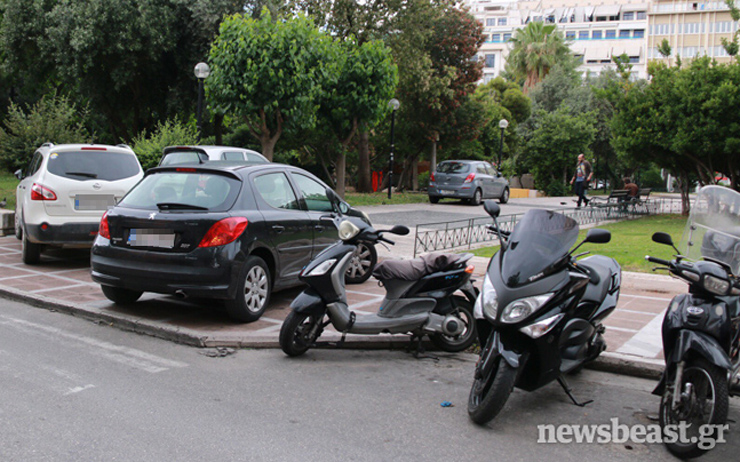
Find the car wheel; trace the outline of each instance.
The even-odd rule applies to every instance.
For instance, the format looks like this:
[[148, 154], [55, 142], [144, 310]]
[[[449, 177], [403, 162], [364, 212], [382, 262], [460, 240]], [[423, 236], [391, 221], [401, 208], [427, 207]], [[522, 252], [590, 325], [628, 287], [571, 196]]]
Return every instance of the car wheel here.
[[141, 296], [143, 292], [105, 285], [101, 285], [101, 289], [106, 298], [118, 305], [126, 305], [135, 303]]
[[349, 267], [345, 276], [345, 282], [349, 284], [359, 284], [366, 281], [371, 275], [377, 261], [377, 252], [374, 245], [364, 242], [360, 242], [352, 256]]
[[470, 204], [475, 206], [480, 205], [480, 204], [482, 200], [482, 193], [480, 189], [476, 189], [475, 191], [472, 199], [470, 199]]
[[272, 285], [269, 269], [264, 261], [260, 258], [256, 256], [250, 256], [246, 260], [241, 272], [241, 276], [238, 285], [235, 299], [226, 300], [226, 308], [228, 313], [233, 319], [243, 322], [252, 322], [258, 320], [264, 312], [269, 302]]
[[40, 262], [40, 256], [42, 245], [30, 242], [28, 239], [27, 233], [23, 233], [22, 240], [22, 260], [24, 264], [32, 265], [36, 264]]
[[500, 198], [499, 199], [499, 203], [504, 204], [505, 204], [508, 202], [510, 194], [510, 191], [508, 187], [506, 188], [505, 188]]
[[439, 197], [433, 196], [429, 196], [429, 199], [430, 203], [435, 204], [439, 202]]
[[17, 211], [15, 214], [15, 237], [19, 240], [21, 240], [23, 236], [23, 230], [20, 219], [20, 215]]

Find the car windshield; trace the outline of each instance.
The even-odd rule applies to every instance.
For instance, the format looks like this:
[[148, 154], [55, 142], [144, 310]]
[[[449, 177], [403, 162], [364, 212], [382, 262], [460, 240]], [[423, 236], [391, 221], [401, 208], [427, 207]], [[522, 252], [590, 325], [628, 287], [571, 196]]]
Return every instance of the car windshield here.
[[515, 287], [531, 282], [545, 275], [546, 271], [568, 254], [569, 250], [577, 240], [578, 232], [578, 223], [573, 219], [561, 214], [541, 209], [529, 210], [515, 227], [509, 239], [507, 248], [502, 252], [501, 267], [502, 277], [508, 286]]
[[231, 208], [241, 187], [241, 182], [235, 178], [211, 172], [159, 172], [148, 175], [123, 198], [119, 204], [126, 207], [177, 211], [175, 210], [188, 211], [198, 210], [219, 211], [225, 211]]
[[470, 169], [470, 164], [466, 163], [458, 162], [443, 162], [438, 165], [436, 171], [442, 173], [467, 173]]
[[49, 156], [47, 170], [52, 174], [74, 180], [84, 181], [92, 179], [110, 181], [120, 180], [132, 177], [140, 173], [140, 167], [134, 155], [129, 153], [97, 150], [93, 151], [80, 151], [52, 152]]
[[160, 163], [161, 166], [189, 163], [202, 163], [201, 160], [208, 160], [207, 154], [197, 151], [174, 151], [166, 154], [163, 158]]

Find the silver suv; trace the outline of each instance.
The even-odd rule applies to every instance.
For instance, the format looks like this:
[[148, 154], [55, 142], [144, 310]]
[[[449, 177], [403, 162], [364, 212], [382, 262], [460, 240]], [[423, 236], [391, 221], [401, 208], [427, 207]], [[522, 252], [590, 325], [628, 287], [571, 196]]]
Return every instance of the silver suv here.
[[442, 198], [448, 198], [463, 199], [473, 205], [479, 205], [483, 199], [497, 199], [503, 204], [507, 202], [510, 194], [508, 180], [501, 175], [490, 163], [483, 161], [459, 160], [450, 160], [439, 163], [435, 172], [431, 173], [428, 191], [430, 203], [436, 203]]

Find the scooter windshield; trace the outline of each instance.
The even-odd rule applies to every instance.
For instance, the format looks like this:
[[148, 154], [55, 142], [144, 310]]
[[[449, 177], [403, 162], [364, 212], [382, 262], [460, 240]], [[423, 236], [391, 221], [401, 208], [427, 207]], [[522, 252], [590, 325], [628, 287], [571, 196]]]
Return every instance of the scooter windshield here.
[[722, 186], [706, 186], [701, 188], [691, 208], [690, 215], [679, 248], [682, 254], [692, 259], [697, 260], [703, 257], [709, 257], [727, 263], [732, 269], [733, 274], [738, 274], [740, 270], [740, 193]]
[[520, 286], [537, 280], [552, 273], [554, 264], [560, 261], [566, 256], [578, 237], [578, 223], [573, 219], [561, 214], [545, 210], [535, 209], [527, 212], [515, 227], [508, 242], [508, 247], [502, 251], [501, 264], [501, 274], [506, 284], [511, 287]]

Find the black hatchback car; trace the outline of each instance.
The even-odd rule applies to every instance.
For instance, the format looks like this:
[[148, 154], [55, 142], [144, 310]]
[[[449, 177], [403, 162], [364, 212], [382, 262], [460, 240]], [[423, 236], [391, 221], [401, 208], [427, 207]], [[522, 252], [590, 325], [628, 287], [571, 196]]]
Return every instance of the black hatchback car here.
[[[145, 292], [223, 299], [230, 317], [243, 322], [256, 321], [266, 309], [272, 291], [300, 284], [298, 276], [305, 265], [318, 253], [337, 240], [337, 231], [332, 222], [320, 218], [329, 213], [362, 214], [343, 203], [338, 211], [326, 195], [327, 186], [310, 173], [300, 168], [275, 163], [255, 165], [215, 161], [206, 163], [159, 167], [149, 170], [141, 182], [103, 216], [91, 254], [91, 275], [111, 301], [121, 304], [133, 303]], [[374, 259], [368, 265], [368, 276], [375, 263]]]

